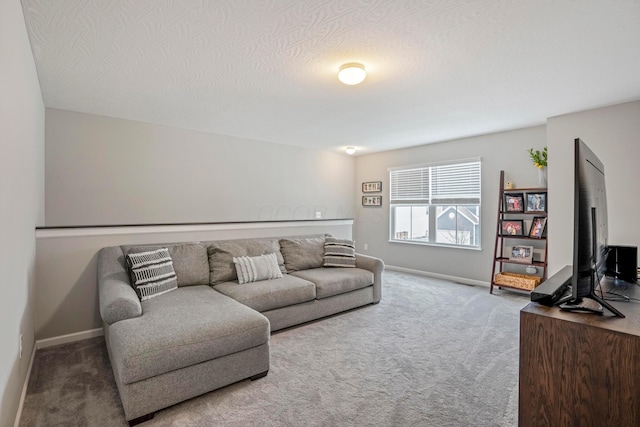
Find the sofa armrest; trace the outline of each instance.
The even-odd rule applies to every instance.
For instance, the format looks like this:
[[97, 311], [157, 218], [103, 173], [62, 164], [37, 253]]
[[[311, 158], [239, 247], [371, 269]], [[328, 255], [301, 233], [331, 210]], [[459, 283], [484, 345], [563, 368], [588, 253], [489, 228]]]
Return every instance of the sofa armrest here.
[[121, 248], [117, 246], [103, 248], [99, 251], [97, 265], [98, 277], [99, 305], [101, 317], [104, 322], [110, 325], [121, 320], [138, 317], [142, 315], [142, 307], [139, 299], [136, 293], [130, 284], [129, 276], [124, 265], [124, 255]]
[[374, 303], [378, 303], [381, 299], [382, 293], [382, 274], [384, 270], [384, 263], [381, 259], [357, 253], [356, 254], [356, 267], [368, 270], [374, 273]]

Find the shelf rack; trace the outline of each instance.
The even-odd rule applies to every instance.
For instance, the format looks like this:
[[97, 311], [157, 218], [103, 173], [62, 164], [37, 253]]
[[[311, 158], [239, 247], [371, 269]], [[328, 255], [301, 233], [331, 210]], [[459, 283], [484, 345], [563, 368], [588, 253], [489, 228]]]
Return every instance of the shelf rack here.
[[[547, 217], [545, 205], [545, 212], [510, 212], [505, 210], [504, 206], [505, 194], [514, 193], [540, 193], [547, 192], [547, 188], [522, 188], [504, 189], [504, 171], [500, 171], [500, 181], [498, 199], [498, 204], [494, 252], [494, 257], [491, 276], [490, 287], [490, 293], [493, 293], [494, 287], [511, 289], [521, 291], [531, 291], [526, 287], [519, 287], [516, 285], [511, 285], [499, 284], [495, 282], [496, 274], [504, 272], [504, 266], [507, 264], [513, 266], [521, 266], [523, 270], [526, 266], [534, 266], [541, 270], [541, 274], [531, 275], [531, 278], [535, 276], [540, 277], [541, 281], [546, 280], [547, 270], [547, 261], [548, 239], [545, 234], [540, 238], [529, 237], [528, 235], [516, 236], [507, 236], [500, 234], [502, 220], [517, 219], [527, 219], [536, 216]], [[544, 247], [541, 260], [534, 260], [531, 264], [526, 264], [512, 260], [504, 256], [505, 244], [508, 240], [544, 242]]]

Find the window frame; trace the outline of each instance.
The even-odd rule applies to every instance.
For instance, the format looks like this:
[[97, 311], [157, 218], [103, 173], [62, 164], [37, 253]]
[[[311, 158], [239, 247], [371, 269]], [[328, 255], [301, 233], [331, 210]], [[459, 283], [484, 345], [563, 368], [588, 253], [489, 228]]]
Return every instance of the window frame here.
[[[480, 158], [473, 158], [442, 162], [389, 168], [389, 242], [431, 246], [440, 246], [459, 249], [482, 250], [481, 197], [481, 189], [482, 163]], [[459, 209], [466, 206], [477, 207], [477, 222], [474, 226], [477, 230], [476, 245], [454, 243], [438, 242], [437, 213], [438, 207], [448, 208], [453, 207], [456, 211], [456, 215], [465, 215], [459, 213]], [[428, 227], [427, 240], [402, 239], [396, 237], [396, 223], [397, 215], [396, 208], [401, 207], [423, 207], [427, 209], [428, 221]], [[455, 187], [459, 179], [463, 178], [472, 179], [471, 190], [457, 193]], [[434, 193], [445, 193], [449, 196], [435, 200]], [[405, 175], [408, 180], [404, 182], [397, 182], [399, 173]], [[457, 240], [460, 232], [456, 222], [455, 236]], [[463, 172], [446, 172], [447, 168], [454, 170], [458, 169]], [[404, 184], [408, 192], [404, 193], [399, 188]], [[401, 199], [405, 196], [418, 196], [414, 199], [408, 198]], [[442, 182], [438, 187], [438, 178]], [[447, 187], [453, 187], [453, 191], [449, 188], [447, 193]], [[470, 214], [476, 214], [470, 209]]]

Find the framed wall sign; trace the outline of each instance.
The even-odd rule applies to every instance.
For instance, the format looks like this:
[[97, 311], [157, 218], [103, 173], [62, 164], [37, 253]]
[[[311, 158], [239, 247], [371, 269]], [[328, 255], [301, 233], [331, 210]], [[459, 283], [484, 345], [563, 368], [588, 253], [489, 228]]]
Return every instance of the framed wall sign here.
[[365, 193], [381, 192], [382, 190], [382, 183], [381, 181], [377, 181], [375, 182], [363, 182], [362, 185], [362, 192]]
[[362, 199], [362, 205], [365, 206], [378, 206], [376, 207], [382, 206], [382, 196], [363, 196]]

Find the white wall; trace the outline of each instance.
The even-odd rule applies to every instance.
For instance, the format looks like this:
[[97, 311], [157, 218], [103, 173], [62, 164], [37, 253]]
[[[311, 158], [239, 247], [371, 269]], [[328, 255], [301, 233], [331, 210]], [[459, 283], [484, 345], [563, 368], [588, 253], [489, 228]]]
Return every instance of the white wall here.
[[[456, 140], [358, 157], [356, 164], [356, 177], [358, 184], [367, 181], [383, 181], [383, 208], [357, 207], [355, 237], [358, 251], [382, 258], [387, 265], [461, 279], [468, 283], [489, 283], [491, 274], [497, 219], [499, 180], [499, 170], [505, 170], [505, 179], [513, 181], [520, 188], [537, 186], [537, 170], [529, 159], [528, 150], [531, 146], [541, 150], [545, 144], [545, 126], [524, 129]], [[389, 191], [388, 168], [393, 167], [470, 158], [482, 159], [481, 250], [460, 249], [389, 242]], [[362, 194], [357, 192], [358, 204]], [[364, 251], [364, 244], [368, 245], [369, 251]]]
[[[0, 245], [0, 314], [0, 394], [1, 398], [0, 427], [13, 425], [34, 344], [33, 299], [35, 252], [35, 226], [44, 222], [43, 178], [44, 174], [44, 108], [34, 62], [27, 35], [20, 0], [3, 0], [0, 4]], [[19, 334], [23, 333], [23, 356], [19, 358]]]
[[582, 139], [604, 164], [607, 189], [609, 235], [609, 244], [640, 246], [640, 228], [638, 217], [640, 210], [640, 198], [637, 193], [640, 179], [640, 101], [622, 104], [549, 118], [547, 122], [547, 139], [550, 159], [549, 174], [549, 230], [550, 235], [549, 266], [551, 273], [556, 272], [565, 265], [572, 264], [573, 242], [573, 142], [576, 137]]
[[355, 160], [345, 154], [254, 141], [226, 136], [47, 108], [46, 115], [46, 226], [154, 224], [206, 222], [313, 219], [316, 211], [321, 211], [323, 218], [352, 218], [353, 214]]

